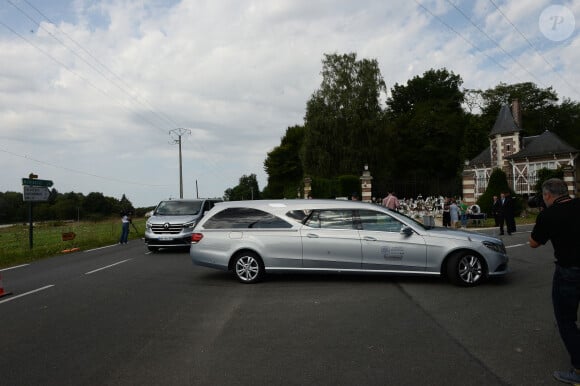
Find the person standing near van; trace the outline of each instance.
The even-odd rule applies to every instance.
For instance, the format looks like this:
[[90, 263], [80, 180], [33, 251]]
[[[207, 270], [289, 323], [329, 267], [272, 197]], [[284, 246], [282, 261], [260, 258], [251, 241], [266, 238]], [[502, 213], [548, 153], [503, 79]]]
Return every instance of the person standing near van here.
[[119, 244], [127, 244], [128, 241], [129, 229], [131, 222], [130, 212], [123, 212], [121, 220], [122, 224], [122, 229]]

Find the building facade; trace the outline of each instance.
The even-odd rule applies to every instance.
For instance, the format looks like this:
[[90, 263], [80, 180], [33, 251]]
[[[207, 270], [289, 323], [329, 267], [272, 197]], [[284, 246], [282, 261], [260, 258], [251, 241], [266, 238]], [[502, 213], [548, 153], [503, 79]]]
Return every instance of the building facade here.
[[465, 162], [463, 173], [463, 199], [468, 204], [474, 204], [485, 191], [491, 174], [494, 169], [499, 168], [507, 174], [509, 187], [517, 194], [534, 194], [537, 177], [537, 172], [542, 168], [553, 169], [563, 168], [564, 172], [564, 178], [568, 186], [570, 195], [575, 197], [579, 187], [578, 175], [576, 168], [576, 160], [579, 154], [578, 150], [569, 145], [555, 134], [547, 130], [539, 135], [526, 137], [522, 136], [522, 121], [521, 109], [519, 101], [515, 100], [510, 107], [506, 105], [502, 106], [489, 136], [490, 146], [474, 158]]

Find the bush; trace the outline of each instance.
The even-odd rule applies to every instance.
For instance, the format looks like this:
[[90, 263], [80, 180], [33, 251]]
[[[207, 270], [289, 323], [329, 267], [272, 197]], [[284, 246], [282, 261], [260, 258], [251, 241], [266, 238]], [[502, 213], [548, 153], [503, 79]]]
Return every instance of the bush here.
[[516, 195], [514, 191], [509, 187], [506, 174], [501, 169], [495, 168], [491, 175], [485, 192], [481, 195], [477, 201], [477, 205], [479, 205], [482, 211], [489, 216], [491, 216], [493, 201], [493, 196], [500, 196], [501, 192], [509, 191], [514, 201], [514, 213], [516, 217], [519, 216], [522, 210], [522, 201], [520, 197]]

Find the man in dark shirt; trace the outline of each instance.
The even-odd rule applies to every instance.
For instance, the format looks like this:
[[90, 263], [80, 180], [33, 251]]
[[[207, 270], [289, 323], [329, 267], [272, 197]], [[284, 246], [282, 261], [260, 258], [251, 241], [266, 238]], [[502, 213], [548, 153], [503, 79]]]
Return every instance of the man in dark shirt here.
[[561, 337], [570, 356], [573, 369], [569, 371], [554, 371], [554, 377], [563, 382], [575, 384], [580, 382], [580, 331], [576, 323], [580, 299], [580, 229], [580, 198], [569, 198], [567, 186], [562, 180], [554, 178], [545, 181], [542, 187], [543, 199], [547, 208], [540, 212], [537, 219], [529, 240], [530, 247], [536, 248], [551, 240], [554, 250], [555, 260], [555, 269], [552, 288], [552, 299], [555, 317]]

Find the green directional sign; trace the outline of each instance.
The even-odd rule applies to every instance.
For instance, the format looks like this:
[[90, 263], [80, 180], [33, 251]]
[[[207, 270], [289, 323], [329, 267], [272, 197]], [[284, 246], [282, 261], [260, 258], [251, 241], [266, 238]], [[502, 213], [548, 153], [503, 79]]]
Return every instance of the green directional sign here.
[[51, 180], [34, 179], [26, 178], [22, 178], [22, 185], [27, 186], [33, 186], [50, 187], [53, 185], [53, 181]]

